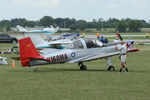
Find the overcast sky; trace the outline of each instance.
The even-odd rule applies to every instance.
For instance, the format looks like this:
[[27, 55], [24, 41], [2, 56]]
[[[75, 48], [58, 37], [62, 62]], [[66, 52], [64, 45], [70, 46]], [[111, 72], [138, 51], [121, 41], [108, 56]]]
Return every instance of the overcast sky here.
[[70, 18], [74, 18], [78, 20], [81, 19], [89, 21], [92, 21], [93, 17], [95, 19], [102, 18], [106, 20], [109, 18], [116, 18], [120, 19], [123, 18], [142, 19], [149, 21], [150, 19], [150, 0], [1, 0], [0, 7], [0, 20], [7, 19], [9, 20], [13, 18], [25, 18], [29, 20], [34, 20], [34, 21], [38, 20], [44, 16], [51, 16], [54, 18], [59, 18], [57, 17], [64, 18], [68, 17]]

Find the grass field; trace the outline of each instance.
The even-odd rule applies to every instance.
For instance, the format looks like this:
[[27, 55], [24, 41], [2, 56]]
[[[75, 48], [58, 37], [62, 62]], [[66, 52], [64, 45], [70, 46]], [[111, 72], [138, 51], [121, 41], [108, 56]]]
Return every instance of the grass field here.
[[[22, 68], [20, 62], [21, 61], [15, 61], [16, 68], [12, 68], [11, 65], [12, 60], [9, 57], [14, 56], [19, 56], [15, 54], [10, 55], [2, 54], [0, 56], [7, 57], [9, 65], [0, 65], [0, 100], [149, 100], [150, 98], [150, 45], [137, 45], [137, 47], [141, 49], [139, 52], [133, 53], [129, 53], [127, 56], [127, 65], [129, 69], [129, 73], [124, 73], [126, 72], [119, 73], [119, 64], [120, 62], [117, 56], [112, 57], [112, 61], [114, 66], [115, 66], [116, 70], [115, 72], [110, 72], [106, 71], [107, 67], [106, 66], [106, 59], [97, 60], [85, 63], [89, 69], [86, 71], [80, 71], [78, 66], [77, 68], [77, 63], [71, 64], [44, 65], [42, 69], [38, 69], [38, 72], [33, 72], [33, 68]], [[7, 49], [15, 44], [0, 44], [0, 50]]]

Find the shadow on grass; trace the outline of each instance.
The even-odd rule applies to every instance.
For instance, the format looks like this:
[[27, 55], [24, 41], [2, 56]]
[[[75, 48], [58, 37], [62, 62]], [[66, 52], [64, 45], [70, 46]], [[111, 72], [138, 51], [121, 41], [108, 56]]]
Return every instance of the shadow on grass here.
[[[111, 73], [115, 72], [119, 72], [119, 70], [111, 71], [107, 71], [107, 69], [88, 69], [85, 71], [83, 71], [79, 69], [72, 69], [62, 68], [64, 69], [60, 68], [41, 68], [43, 69], [38, 68], [35, 72], [34, 69], [35, 68], [28, 68], [26, 69], [21, 69], [7, 70], [10, 72], [32, 72], [33, 74], [33, 72], [37, 73], [52, 72], [107, 72]], [[139, 71], [135, 70], [130, 70], [129, 68], [129, 73], [149, 73], [149, 71], [145, 71], [141, 70], [142, 71], [137, 70]], [[124, 70], [120, 73], [125, 73], [125, 70]]]
[[29, 69], [21, 69], [9, 70], [9, 72], [113, 72], [115, 71], [107, 71], [107, 69], [88, 69], [84, 71], [79, 69], [72, 69], [62, 68], [64, 69], [60, 68], [44, 68], [40, 69], [39, 67], [36, 71], [33, 71], [36, 69], [32, 68], [27, 68]]

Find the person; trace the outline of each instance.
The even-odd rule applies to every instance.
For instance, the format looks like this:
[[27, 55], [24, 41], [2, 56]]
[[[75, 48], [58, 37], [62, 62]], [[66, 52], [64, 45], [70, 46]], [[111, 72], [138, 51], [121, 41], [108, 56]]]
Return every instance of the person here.
[[98, 31], [97, 36], [98, 41], [100, 37], [100, 33]]
[[128, 71], [126, 63], [126, 54], [127, 50], [126, 46], [125, 46], [123, 41], [120, 42], [120, 43], [121, 44], [118, 48], [116, 43], [115, 45], [115, 49], [120, 51], [120, 61], [121, 59], [120, 68], [120, 73], [124, 67], [127, 73]]
[[146, 33], [146, 39], [150, 38], [149, 37], [149, 33]]
[[100, 37], [102, 38], [98, 39], [103, 43], [105, 43], [105, 40], [103, 36]]
[[85, 33], [83, 31], [82, 36], [84, 39], [85, 37]]
[[120, 41], [117, 36], [116, 39], [114, 41], [115, 45], [117, 43], [120, 43]]
[[129, 37], [127, 41], [128, 49], [129, 50], [133, 48], [133, 45], [134, 41], [130, 39], [132, 38]]

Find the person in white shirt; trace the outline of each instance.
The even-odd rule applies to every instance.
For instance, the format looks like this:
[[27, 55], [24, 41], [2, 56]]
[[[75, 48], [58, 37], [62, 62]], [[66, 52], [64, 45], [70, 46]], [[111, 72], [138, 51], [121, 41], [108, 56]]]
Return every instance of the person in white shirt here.
[[117, 36], [116, 39], [115, 38], [114, 43], [120, 43], [120, 41]]
[[120, 43], [121, 44], [118, 48], [116, 43], [115, 46], [116, 50], [119, 50], [120, 52], [120, 57], [121, 61], [120, 66], [120, 73], [124, 67], [125, 68], [127, 73], [128, 71], [126, 63], [126, 54], [127, 50], [126, 46], [122, 40]]

